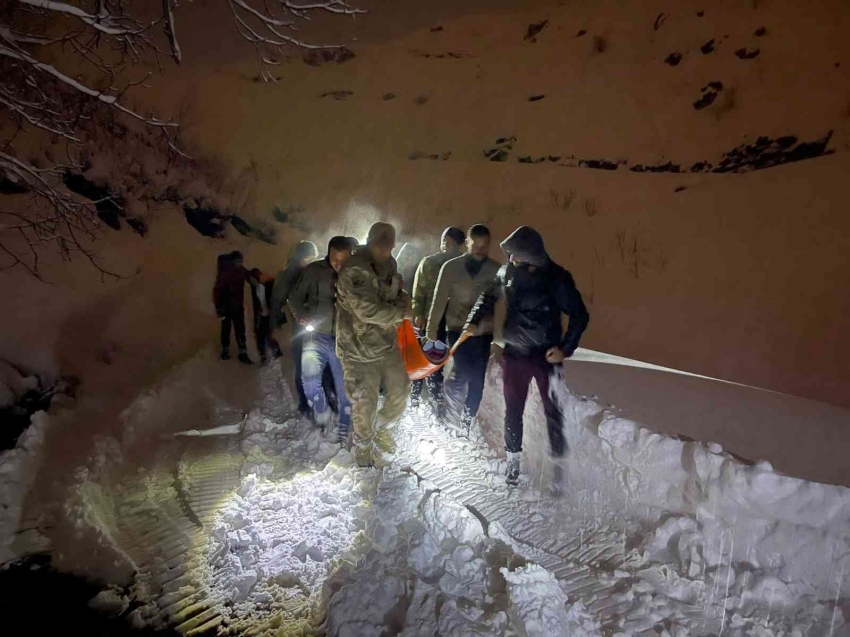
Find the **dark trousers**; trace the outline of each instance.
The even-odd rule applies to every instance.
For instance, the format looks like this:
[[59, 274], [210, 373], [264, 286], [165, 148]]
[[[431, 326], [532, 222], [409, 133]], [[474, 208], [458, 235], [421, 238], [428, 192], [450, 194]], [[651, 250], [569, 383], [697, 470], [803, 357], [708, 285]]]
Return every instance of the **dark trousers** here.
[[554, 457], [562, 457], [566, 449], [561, 412], [549, 395], [550, 379], [554, 367], [546, 361], [543, 353], [528, 355], [521, 355], [506, 349], [503, 356], [504, 374], [504, 390], [506, 407], [505, 420], [505, 449], [510, 452], [520, 452], [522, 448], [523, 426], [523, 415], [530, 383], [532, 378], [536, 380], [544, 409], [551, 452]]
[[277, 341], [271, 336], [270, 321], [270, 316], [255, 315], [255, 333], [257, 348], [261, 357], [265, 359], [267, 350], [270, 350], [275, 358], [281, 355], [280, 347]]
[[232, 328], [235, 332], [235, 337], [239, 353], [246, 353], [246, 333], [244, 315], [244, 310], [240, 308], [237, 310], [227, 310], [221, 320], [221, 328], [220, 341], [222, 349], [229, 348], [230, 344], [230, 334]]
[[[444, 383], [444, 391], [450, 416], [455, 422], [459, 422], [465, 412], [470, 417], [476, 417], [482, 398], [487, 364], [493, 339], [492, 335], [482, 335], [469, 338], [458, 347], [453, 356], [450, 372]], [[461, 336], [461, 332], [449, 331], [447, 335], [449, 345], [454, 346]]]

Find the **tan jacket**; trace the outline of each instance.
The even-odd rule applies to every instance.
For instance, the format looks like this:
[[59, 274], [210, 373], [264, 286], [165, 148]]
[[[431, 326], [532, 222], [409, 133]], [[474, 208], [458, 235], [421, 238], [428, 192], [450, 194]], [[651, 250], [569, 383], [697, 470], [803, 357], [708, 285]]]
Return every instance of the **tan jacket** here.
[[[481, 294], [494, 279], [501, 265], [493, 259], [487, 258], [476, 276], [472, 277], [466, 268], [467, 260], [475, 258], [470, 255], [463, 255], [446, 262], [440, 270], [433, 301], [430, 309], [427, 328], [428, 339], [436, 340], [440, 321], [445, 312], [446, 328], [450, 331], [462, 331], [470, 312]], [[492, 320], [478, 327], [477, 334], [487, 334], [492, 332]]]
[[413, 289], [413, 311], [414, 317], [423, 317], [427, 320], [429, 311], [432, 303], [440, 270], [447, 261], [460, 255], [460, 251], [440, 252], [426, 257], [421, 260], [416, 272]]

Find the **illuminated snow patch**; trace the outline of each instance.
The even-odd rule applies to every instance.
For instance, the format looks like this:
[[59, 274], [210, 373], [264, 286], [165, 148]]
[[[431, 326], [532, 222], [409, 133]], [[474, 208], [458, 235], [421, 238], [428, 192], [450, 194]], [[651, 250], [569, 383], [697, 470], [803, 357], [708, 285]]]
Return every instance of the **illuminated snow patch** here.
[[347, 468], [329, 466], [323, 471], [299, 475], [289, 481], [276, 483], [248, 475], [237, 492], [222, 507], [213, 528], [207, 565], [211, 596], [221, 607], [221, 613], [234, 621], [249, 619], [253, 622], [271, 618], [309, 621], [320, 616], [322, 585], [352, 545], [356, 535], [363, 525], [357, 516], [367, 509], [361, 490]]

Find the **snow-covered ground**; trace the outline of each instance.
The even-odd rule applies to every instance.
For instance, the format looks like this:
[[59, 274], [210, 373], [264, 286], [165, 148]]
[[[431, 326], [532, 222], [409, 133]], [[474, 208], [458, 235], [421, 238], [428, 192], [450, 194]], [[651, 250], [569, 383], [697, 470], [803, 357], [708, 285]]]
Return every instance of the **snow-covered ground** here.
[[[499, 368], [491, 367], [479, 422], [467, 437], [438, 426], [427, 409], [409, 410], [394, 432], [400, 447], [391, 468], [361, 469], [311, 423], [291, 416], [291, 398], [277, 366], [251, 371], [220, 364], [208, 351], [177, 368], [124, 412], [124, 440], [101, 440], [89, 466], [80, 470], [65, 509], [82, 546], [94, 546], [88, 561], [122, 565], [135, 574], [132, 594], [141, 605], [129, 615], [136, 625], [176, 625], [185, 633], [354, 636], [485, 635], [489, 636], [716, 635], [771, 637], [850, 635], [850, 600], [844, 580], [850, 560], [850, 490], [779, 475], [767, 463], [745, 464], [715, 445], [663, 436], [592, 400], [570, 393], [563, 382], [554, 389], [564, 412], [570, 452], [562, 462], [567, 481], [560, 493], [551, 487], [552, 459], [546, 454], [544, 425], [536, 387], [528, 403], [523, 479], [517, 489], [504, 486], [500, 436], [503, 408]], [[243, 419], [223, 395], [209, 395], [211, 413], [203, 422], [164, 423], [170, 405], [191, 395], [193, 378], [204, 378], [202, 391], [211, 392], [209, 378], [222, 373], [256, 374], [257, 402]], [[145, 433], [163, 437], [157, 449], [129, 475], [121, 469], [127, 449]], [[175, 431], [229, 425], [235, 436], [174, 436]]]

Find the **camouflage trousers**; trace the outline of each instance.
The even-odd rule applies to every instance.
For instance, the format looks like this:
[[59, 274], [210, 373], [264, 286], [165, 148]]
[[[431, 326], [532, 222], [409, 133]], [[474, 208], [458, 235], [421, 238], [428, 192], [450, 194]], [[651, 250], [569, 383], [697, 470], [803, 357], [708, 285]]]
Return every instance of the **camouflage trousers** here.
[[[410, 388], [410, 382], [399, 351], [395, 349], [381, 360], [367, 363], [341, 359], [345, 384], [345, 391], [351, 404], [355, 455], [358, 463], [363, 466], [381, 465], [381, 452], [394, 453], [395, 445], [389, 426], [399, 419], [405, 410]], [[384, 391], [384, 402], [380, 411], [377, 410], [381, 386]]]

